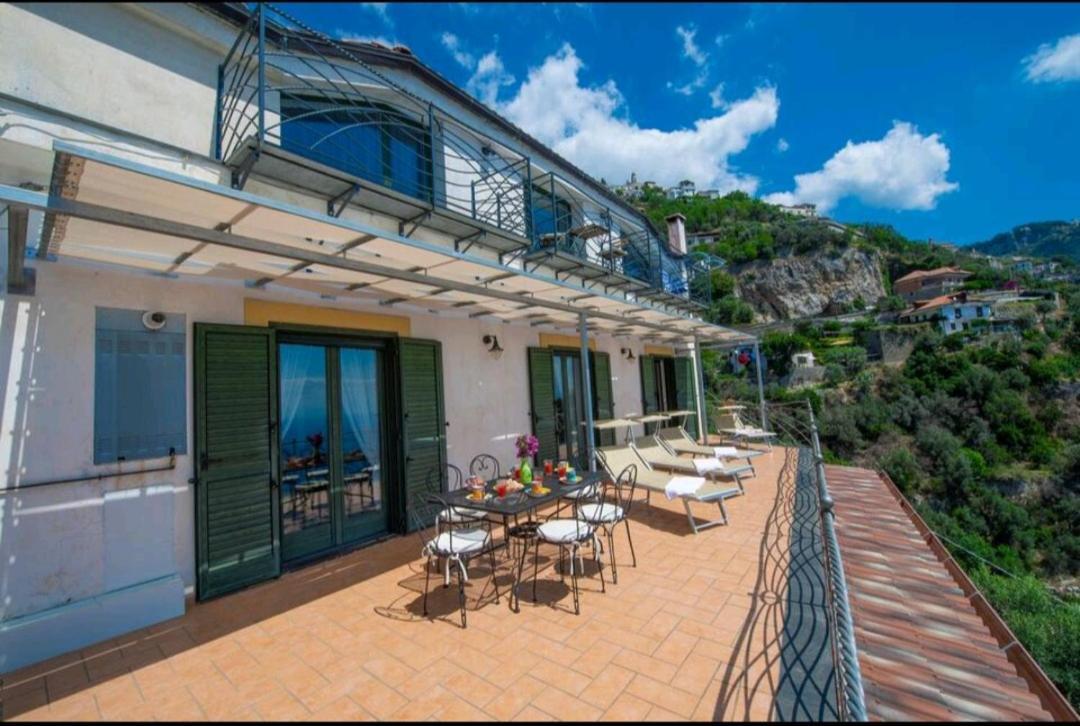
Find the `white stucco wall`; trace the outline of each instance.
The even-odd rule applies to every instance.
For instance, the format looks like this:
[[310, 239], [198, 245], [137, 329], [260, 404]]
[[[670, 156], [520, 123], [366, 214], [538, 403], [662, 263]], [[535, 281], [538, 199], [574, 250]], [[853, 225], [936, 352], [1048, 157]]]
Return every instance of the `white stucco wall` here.
[[[124, 541], [148, 553], [146, 561], [125, 560], [126, 582], [155, 576], [164, 568], [177, 572], [189, 587], [194, 578], [192, 463], [192, 330], [195, 322], [243, 324], [243, 300], [247, 296], [319, 305], [315, 297], [272, 288], [257, 292], [235, 282], [170, 279], [88, 265], [62, 262], [37, 264], [37, 293], [32, 297], [6, 296], [0, 303], [0, 376], [2, 383], [0, 466], [9, 485], [114, 472], [114, 466], [93, 466], [94, 325], [96, 305], [185, 314], [188, 331], [188, 455], [178, 455], [176, 471], [25, 490], [0, 498], [0, 560], [8, 563], [0, 577], [0, 619], [8, 619], [107, 591], [117, 581], [106, 499], [120, 491], [145, 502], [146, 516], [124, 531]], [[442, 343], [449, 460], [464, 469], [478, 452], [493, 453], [506, 468], [514, 461], [513, 437], [530, 429], [526, 349], [539, 343], [540, 329], [464, 318], [410, 314], [413, 337], [436, 339]], [[638, 361], [625, 361], [619, 349], [630, 346], [639, 357], [643, 348], [629, 341], [600, 335], [596, 348], [609, 353], [612, 365], [613, 391], [617, 415], [641, 411]], [[483, 335], [496, 334], [505, 352], [498, 360], [485, 351]], [[336, 302], [325, 306], [384, 312], [379, 306]], [[166, 459], [126, 463], [124, 468], [164, 466]], [[159, 498], [164, 491], [171, 492], [171, 503]], [[163, 511], [169, 515], [168, 528], [162, 528]]]

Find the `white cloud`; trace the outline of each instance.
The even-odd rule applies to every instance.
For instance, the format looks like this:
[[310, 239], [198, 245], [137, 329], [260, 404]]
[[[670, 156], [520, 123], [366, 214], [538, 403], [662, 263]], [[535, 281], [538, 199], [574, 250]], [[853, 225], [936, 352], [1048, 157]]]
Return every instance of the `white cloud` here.
[[667, 82], [667, 87], [675, 92], [685, 96], [689, 96], [704, 87], [708, 80], [708, 68], [702, 68], [696, 76], [689, 82], [680, 86], [675, 85], [672, 81]]
[[364, 43], [377, 43], [390, 48], [399, 45], [403, 45], [397, 39], [379, 35], [359, 35], [350, 33], [342, 29], [338, 29], [335, 33], [335, 37], [345, 42]]
[[676, 27], [676, 33], [681, 37], [683, 44], [683, 57], [687, 58], [699, 66], [703, 66], [708, 60], [708, 54], [703, 51], [696, 45], [695, 38], [697, 30], [693, 25], [685, 29], [682, 25]]
[[823, 212], [833, 208], [841, 198], [853, 197], [870, 206], [901, 210], [927, 210], [935, 208], [938, 196], [957, 190], [959, 185], [946, 179], [950, 164], [950, 151], [937, 134], [923, 135], [910, 123], [895, 120], [893, 126], [881, 140], [854, 143], [850, 141], [827, 161], [820, 171], [796, 175], [794, 191], [769, 194], [764, 199], [773, 204], [815, 203]]
[[452, 33], [448, 32], [443, 32], [441, 38], [442, 45], [447, 49], [458, 63], [464, 67], [469, 69], [473, 69], [475, 65], [475, 60], [473, 56], [462, 48], [458, 37]]
[[388, 3], [361, 3], [362, 7], [375, 13], [385, 23], [392, 28], [394, 25], [393, 21], [389, 14], [388, 7]]
[[729, 166], [729, 158], [745, 149], [753, 136], [772, 127], [777, 119], [779, 103], [775, 88], [759, 87], [752, 96], [730, 104], [724, 114], [696, 120], [691, 127], [668, 131], [638, 126], [624, 116], [624, 99], [612, 79], [599, 86], [583, 86], [578, 76], [583, 64], [571, 46], [567, 44], [531, 71], [512, 99], [497, 106], [508, 118], [596, 177], [622, 178], [632, 169], [642, 178], [668, 185], [688, 177], [709, 188], [717, 188], [723, 193], [737, 189], [755, 192], [758, 182], [757, 178], [741, 174]]
[[1043, 43], [1034, 53], [1023, 60], [1027, 79], [1032, 82], [1072, 81], [1080, 80], [1080, 33], [1062, 37], [1055, 44]]
[[720, 34], [715, 37], [715, 43], [718, 47], [722, 47], [731, 36], [728, 34]]
[[709, 94], [710, 100], [712, 108], [717, 109], [723, 109], [727, 107], [727, 102], [724, 98], [724, 83], [720, 82]]
[[785, 138], [780, 138], [777, 143], [776, 147], [777, 151], [781, 153], [786, 152], [790, 147], [790, 145]]
[[473, 95], [487, 105], [493, 107], [497, 105], [499, 93], [502, 87], [513, 85], [515, 77], [506, 71], [501, 59], [495, 51], [490, 51], [478, 60], [473, 74], [466, 84], [466, 89]]

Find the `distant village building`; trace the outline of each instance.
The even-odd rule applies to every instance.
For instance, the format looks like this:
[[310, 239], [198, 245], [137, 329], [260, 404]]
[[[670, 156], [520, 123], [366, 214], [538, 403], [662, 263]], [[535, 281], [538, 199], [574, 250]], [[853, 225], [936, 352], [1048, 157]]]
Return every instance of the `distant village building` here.
[[712, 244], [723, 238], [723, 231], [717, 228], [711, 230], [694, 232], [687, 235], [687, 241], [691, 248], [696, 245], [701, 244]]
[[797, 216], [809, 218], [817, 218], [816, 205], [811, 203], [801, 203], [794, 205], [778, 205], [781, 210], [787, 213]]
[[947, 295], [960, 287], [966, 279], [974, 274], [962, 269], [953, 267], [943, 267], [931, 270], [917, 270], [909, 273], [900, 278], [893, 283], [893, 291], [909, 303], [937, 298], [943, 295]]
[[692, 198], [695, 194], [696, 186], [692, 180], [684, 179], [674, 186], [667, 189], [667, 196], [669, 199]]
[[959, 292], [940, 296], [927, 300], [916, 302], [913, 307], [900, 313], [898, 320], [901, 324], [928, 322], [936, 323], [941, 331], [947, 335], [968, 330], [977, 320], [986, 320], [988, 326], [993, 314], [993, 307], [990, 301], [981, 299], [969, 298], [966, 292]]
[[697, 191], [696, 196], [708, 199], [716, 199], [720, 197], [719, 190], [715, 189], [706, 189], [708, 190]]
[[1031, 259], [1015, 256], [1011, 258], [1011, 270], [1016, 274], [1031, 274], [1034, 269], [1034, 263]]
[[642, 197], [644, 186], [638, 182], [636, 172], [632, 172], [629, 179], [625, 184], [613, 186], [613, 190], [618, 194], [629, 200], [636, 200]]

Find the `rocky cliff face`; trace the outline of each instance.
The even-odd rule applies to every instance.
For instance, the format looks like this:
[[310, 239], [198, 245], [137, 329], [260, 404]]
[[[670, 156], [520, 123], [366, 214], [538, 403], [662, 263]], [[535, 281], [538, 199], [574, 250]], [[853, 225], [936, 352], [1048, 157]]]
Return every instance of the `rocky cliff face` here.
[[756, 310], [759, 322], [841, 313], [859, 297], [869, 306], [886, 295], [882, 274], [879, 253], [849, 247], [840, 252], [833, 250], [810, 254], [781, 256], [771, 260], [761, 260], [732, 266], [730, 270], [737, 278], [737, 294]]

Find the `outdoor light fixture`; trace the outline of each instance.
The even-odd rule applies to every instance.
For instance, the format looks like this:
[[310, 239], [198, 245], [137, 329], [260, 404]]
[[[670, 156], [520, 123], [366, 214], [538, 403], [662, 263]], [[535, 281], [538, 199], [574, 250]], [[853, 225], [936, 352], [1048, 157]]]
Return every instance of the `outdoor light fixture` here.
[[626, 360], [630, 361], [635, 360], [635, 357], [632, 350], [629, 348], [621, 348], [620, 352]]
[[489, 335], [484, 335], [482, 341], [484, 345], [488, 346], [488, 350], [496, 359], [500, 358], [503, 352], [503, 348], [499, 344], [497, 336]]

